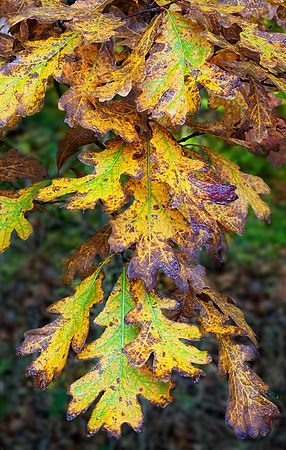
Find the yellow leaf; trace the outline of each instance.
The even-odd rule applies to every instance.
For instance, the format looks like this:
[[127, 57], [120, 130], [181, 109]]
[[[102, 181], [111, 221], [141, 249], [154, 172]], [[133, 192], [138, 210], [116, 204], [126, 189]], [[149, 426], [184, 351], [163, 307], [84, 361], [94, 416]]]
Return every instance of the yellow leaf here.
[[39, 191], [46, 183], [44, 182], [34, 183], [34, 184], [15, 193], [7, 192], [0, 193], [0, 251], [3, 252], [10, 246], [11, 235], [14, 229], [20, 238], [24, 240], [28, 239], [32, 231], [32, 227], [28, 220], [25, 219], [25, 213], [33, 209], [34, 206], [33, 201]]
[[38, 195], [39, 200], [48, 201], [67, 194], [76, 193], [73, 197], [69, 198], [67, 206], [68, 209], [79, 209], [94, 208], [100, 198], [101, 199], [107, 212], [111, 213], [123, 206], [129, 200], [122, 188], [120, 177], [124, 174], [134, 177], [141, 177], [142, 171], [138, 156], [144, 148], [143, 141], [127, 144], [119, 138], [113, 140], [109, 140], [106, 149], [101, 152], [84, 151], [80, 156], [81, 161], [95, 168], [95, 173], [78, 178], [68, 178], [54, 179], [51, 185], [41, 190]]
[[69, 392], [73, 396], [68, 408], [68, 418], [71, 419], [87, 409], [91, 404], [99, 398], [94, 408], [88, 423], [89, 434], [95, 434], [101, 427], [115, 437], [119, 437], [121, 433], [121, 427], [123, 423], [128, 423], [137, 433], [142, 427], [143, 417], [138, 395], [142, 395], [146, 399], [160, 406], [165, 406], [171, 399], [169, 391], [173, 384], [156, 381], [148, 367], [134, 368], [129, 364], [127, 356], [123, 352], [123, 347], [136, 338], [137, 332], [136, 327], [128, 325], [124, 321], [125, 315], [135, 306], [130, 293], [130, 288], [124, 267], [122, 274], [107, 301], [104, 309], [95, 320], [96, 324], [106, 328], [101, 337], [87, 346], [79, 355], [80, 359], [93, 358], [99, 358], [97, 365], [94, 369], [72, 384]]
[[[203, 331], [213, 333], [218, 341], [219, 345], [219, 370], [221, 375], [228, 375], [229, 381], [229, 399], [227, 404], [226, 419], [226, 423], [232, 427], [236, 435], [241, 439], [248, 437], [255, 438], [263, 436], [269, 433], [273, 420], [279, 416], [278, 408], [267, 398], [268, 388], [267, 384], [250, 369], [246, 363], [255, 359], [257, 355], [256, 349], [253, 344], [242, 344], [234, 341], [233, 337], [249, 334], [242, 313], [237, 314], [238, 308], [227, 306], [223, 298], [217, 301], [219, 294], [210, 297], [225, 314], [221, 314], [214, 306], [210, 305], [206, 298], [198, 300], [203, 310], [199, 320], [203, 328]], [[239, 327], [236, 327], [227, 323], [228, 316], [232, 318]], [[250, 336], [254, 334], [251, 330]]]
[[19, 54], [15, 60], [0, 67], [0, 127], [7, 125], [19, 116], [26, 116], [34, 114], [42, 107], [48, 81], [51, 76], [57, 78], [61, 73], [65, 57], [73, 52], [75, 47], [79, 45], [81, 40], [79, 34], [67, 32], [58, 37], [52, 37], [45, 40], [37, 41], [33, 41], [25, 43], [25, 50]]
[[282, 33], [276, 33], [264, 32], [257, 30], [246, 30], [240, 33], [240, 40], [239, 44], [242, 48], [246, 48], [253, 52], [257, 52], [259, 55], [261, 65], [271, 72], [278, 73], [284, 72], [286, 69], [286, 52], [285, 35]]
[[[198, 235], [198, 240], [202, 241], [201, 245], [211, 245], [219, 251], [223, 246], [220, 227], [216, 220], [208, 211], [210, 205], [222, 204], [226, 205], [237, 198], [234, 186], [224, 184], [220, 178], [216, 177], [210, 167], [196, 156], [192, 159], [184, 155], [184, 148], [164, 129], [158, 125], [153, 124], [153, 135], [151, 140], [152, 152], [152, 160], [157, 168], [152, 175], [152, 179], [159, 182], [165, 182], [171, 187], [172, 206], [178, 208], [190, 223], [194, 230]], [[220, 211], [223, 215], [225, 206], [224, 205]]]
[[110, 261], [110, 256], [103, 263], [99, 265], [95, 272], [79, 284], [76, 288], [74, 294], [56, 302], [48, 308], [49, 312], [56, 313], [60, 315], [55, 321], [41, 328], [30, 330], [25, 333], [25, 339], [21, 345], [17, 349], [18, 354], [25, 355], [40, 351], [41, 354], [30, 365], [27, 370], [28, 375], [34, 377], [36, 386], [43, 389], [56, 377], [59, 376], [65, 366], [71, 346], [75, 352], [79, 352], [82, 348], [88, 335], [89, 327], [89, 316], [91, 307], [96, 304], [102, 302], [104, 293], [101, 286], [103, 278], [101, 271], [103, 265]]
[[141, 82], [145, 78], [146, 74], [145, 75], [146, 69], [145, 58], [151, 47], [154, 39], [157, 32], [157, 28], [161, 20], [161, 16], [159, 14], [150, 24], [147, 28], [140, 41], [127, 59], [121, 67], [109, 73], [102, 77], [102, 81], [106, 84], [95, 89], [95, 96], [101, 101], [111, 100], [116, 94], [118, 94], [124, 97], [128, 95], [132, 88], [133, 84]]
[[231, 337], [223, 336], [218, 338], [220, 349], [219, 365], [220, 373], [224, 375], [228, 374], [229, 378], [229, 397], [226, 415], [226, 423], [232, 427], [236, 435], [241, 439], [248, 437], [255, 438], [264, 436], [270, 432], [272, 421], [279, 416], [279, 409], [267, 398], [268, 388], [267, 384], [251, 370], [245, 362], [252, 361], [256, 356], [256, 349], [251, 345], [244, 345], [233, 342]]
[[93, 45], [81, 46], [76, 50], [77, 59], [65, 63], [61, 81], [71, 86], [69, 90], [63, 94], [59, 103], [59, 107], [67, 112], [66, 122], [72, 127], [79, 125], [92, 130], [98, 133], [104, 134], [112, 130], [128, 142], [138, 140], [138, 135], [135, 127], [140, 125], [141, 119], [130, 102], [117, 101], [106, 103], [100, 103], [93, 95], [96, 88], [99, 84], [101, 75], [112, 68], [112, 61], [108, 52], [103, 49], [99, 50], [97, 46]]
[[218, 337], [218, 336], [222, 335], [237, 336], [244, 336], [245, 332], [240, 328], [236, 326], [229, 324], [229, 317], [227, 314], [223, 314], [214, 306], [204, 301], [200, 301], [199, 303], [202, 309], [199, 320], [205, 333], [211, 333]]
[[202, 27], [176, 12], [168, 10], [163, 18], [159, 34], [147, 60], [146, 80], [145, 78], [140, 87], [142, 92], [138, 99], [138, 108], [142, 111], [149, 110], [154, 118], [159, 118], [166, 114], [174, 125], [184, 124], [187, 112], [193, 113], [198, 110], [200, 103], [199, 89], [195, 86], [199, 83], [215, 94], [227, 98], [234, 98], [235, 90], [239, 85], [238, 78], [222, 70], [218, 67], [208, 62], [212, 55], [213, 48], [206, 38], [200, 36]]
[[218, 293], [209, 287], [205, 287], [202, 291], [203, 294], [207, 296], [208, 300], [210, 300], [219, 307], [219, 308], [227, 318], [231, 318], [237, 326], [243, 333], [245, 335], [249, 337], [253, 343], [253, 344], [257, 346], [257, 342], [255, 334], [251, 327], [246, 323], [245, 317], [243, 313], [229, 298]]
[[181, 340], [197, 340], [201, 338], [201, 333], [197, 326], [172, 321], [163, 315], [162, 310], [175, 310], [177, 306], [177, 301], [167, 298], [162, 298], [154, 291], [146, 292], [141, 281], [134, 281], [132, 289], [132, 293], [137, 305], [127, 314], [126, 319], [127, 323], [135, 324], [139, 324], [141, 329], [137, 337], [130, 343], [124, 349], [132, 365], [141, 367], [145, 364], [151, 355], [154, 355], [153, 369], [156, 377], [165, 381], [169, 379], [173, 370], [178, 371], [181, 375], [190, 376], [196, 380], [202, 374], [201, 370], [192, 364], [208, 364], [211, 360], [206, 351], [201, 351], [191, 345], [184, 344]]
[[[168, 190], [166, 185], [150, 181], [146, 175], [140, 180], [128, 180], [125, 187], [128, 193], [135, 197], [133, 202], [128, 209], [110, 221], [113, 230], [109, 241], [112, 252], [121, 252], [135, 244], [136, 246], [134, 255], [128, 267], [128, 277], [133, 278], [141, 278], [148, 289], [152, 289], [156, 283], [156, 276], [159, 269], [163, 270], [168, 277], [172, 278], [181, 289], [185, 290], [189, 288], [185, 273], [172, 243], [179, 245], [189, 254], [195, 254], [201, 245], [201, 238], [177, 210], [168, 207]], [[145, 166], [149, 172], [149, 163], [145, 162]]]

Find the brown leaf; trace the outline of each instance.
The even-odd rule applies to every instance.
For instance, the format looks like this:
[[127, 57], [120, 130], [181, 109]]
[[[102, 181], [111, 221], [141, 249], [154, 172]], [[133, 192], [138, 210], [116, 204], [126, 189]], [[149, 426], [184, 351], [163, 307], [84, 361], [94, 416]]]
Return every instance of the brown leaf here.
[[244, 345], [236, 343], [228, 336], [223, 336], [218, 338], [220, 347], [219, 364], [219, 369], [222, 376], [228, 374], [229, 378], [229, 397], [226, 414], [226, 423], [232, 427], [236, 435], [241, 439], [248, 437], [256, 438], [267, 435], [270, 432], [272, 423], [279, 415], [279, 409], [267, 398], [268, 386], [253, 370], [249, 368], [246, 362], [254, 360], [257, 354], [254, 345]]
[[68, 130], [65, 135], [64, 139], [60, 141], [58, 145], [57, 158], [57, 166], [59, 172], [63, 165], [72, 155], [74, 155], [78, 151], [81, 146], [93, 143], [96, 139], [93, 131], [89, 130], [79, 127], [73, 128]]
[[11, 149], [3, 155], [0, 159], [0, 181], [14, 181], [19, 178], [20, 179], [26, 179], [34, 181], [40, 181], [43, 177], [48, 176], [46, 169], [41, 166], [37, 160], [37, 159], [31, 156], [22, 156], [17, 149]]
[[102, 257], [106, 257], [109, 253], [109, 245], [108, 241], [111, 231], [111, 227], [107, 225], [103, 227], [93, 236], [85, 242], [80, 245], [71, 256], [64, 261], [64, 264], [66, 267], [63, 277], [64, 284], [71, 284], [77, 272], [78, 272], [81, 279], [82, 280], [89, 276], [94, 271], [93, 264], [94, 260], [97, 255]]

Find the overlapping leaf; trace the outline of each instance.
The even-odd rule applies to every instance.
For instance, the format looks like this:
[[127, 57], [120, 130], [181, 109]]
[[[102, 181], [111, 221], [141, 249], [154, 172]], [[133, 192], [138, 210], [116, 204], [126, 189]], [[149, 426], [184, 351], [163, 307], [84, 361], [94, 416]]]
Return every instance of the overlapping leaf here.
[[177, 210], [168, 207], [168, 187], [162, 183], [152, 182], [145, 176], [140, 180], [129, 180], [125, 186], [128, 193], [136, 198], [127, 210], [111, 220], [113, 230], [109, 241], [112, 252], [121, 252], [135, 245], [135, 252], [128, 268], [128, 277], [133, 278], [142, 278], [147, 289], [153, 289], [156, 283], [156, 276], [159, 269], [163, 270], [167, 276], [173, 279], [182, 290], [188, 290], [188, 283], [185, 276], [184, 267], [181, 263], [174, 247], [174, 243], [181, 247], [188, 254], [194, 255], [202, 244], [202, 236], [194, 230]]
[[103, 14], [102, 10], [111, 0], [100, 1], [96, 0], [78, 0], [70, 7], [59, 1], [52, 1], [42, 2], [41, 6], [32, 4], [18, 9], [17, 14], [12, 15], [5, 25], [5, 29], [9, 29], [20, 22], [24, 20], [32, 19], [36, 20], [40, 23], [52, 23], [60, 20], [66, 21], [65, 26], [70, 30], [81, 34], [85, 43], [90, 43], [92, 42], [101, 43], [105, 42], [114, 36], [116, 29], [123, 25], [124, 22], [119, 18], [109, 14]]
[[107, 301], [105, 308], [96, 319], [96, 324], [106, 328], [100, 338], [88, 345], [79, 355], [80, 359], [93, 358], [100, 358], [95, 368], [71, 385], [70, 392], [72, 399], [68, 408], [68, 419], [72, 418], [84, 411], [94, 402], [98, 399], [88, 423], [88, 432], [92, 434], [103, 428], [114, 436], [119, 437], [121, 433], [121, 427], [123, 423], [128, 423], [135, 431], [140, 431], [142, 427], [143, 415], [138, 399], [139, 394], [148, 400], [158, 405], [165, 406], [171, 399], [169, 391], [173, 384], [156, 381], [151, 371], [146, 367], [134, 368], [129, 364], [127, 356], [123, 352], [124, 346], [137, 337], [137, 326], [125, 324], [124, 317], [134, 306], [134, 302], [130, 294], [130, 289], [125, 269], [122, 274]]
[[268, 70], [275, 72], [273, 73], [281, 72], [285, 71], [286, 67], [286, 39], [284, 34], [280, 33], [273, 33], [257, 31], [250, 30], [240, 33], [241, 45], [246, 48], [250, 50], [259, 54], [260, 64]]
[[109, 141], [106, 149], [101, 152], [92, 152], [86, 151], [81, 154], [80, 160], [85, 163], [93, 166], [95, 170], [94, 174], [87, 175], [79, 178], [68, 178], [54, 179], [51, 185], [41, 190], [37, 197], [41, 200], [48, 201], [67, 194], [77, 193], [69, 199], [67, 205], [67, 209], [81, 209], [94, 208], [100, 198], [103, 203], [107, 212], [113, 212], [124, 205], [128, 199], [122, 188], [120, 177], [123, 173], [133, 177], [141, 177], [142, 171], [138, 156], [144, 149], [144, 145], [141, 141], [138, 143], [127, 144], [119, 138], [114, 140]]
[[107, 83], [95, 89], [95, 94], [100, 101], [110, 100], [117, 94], [118, 94], [124, 97], [128, 95], [132, 88], [133, 84], [141, 82], [146, 77], [146, 69], [145, 58], [153, 43], [159, 25], [162, 17], [159, 15], [150, 23], [137, 46], [130, 55], [121, 67], [107, 74], [102, 78], [102, 82]]
[[253, 344], [257, 346], [257, 342], [255, 334], [251, 327], [247, 323], [244, 315], [242, 311], [227, 297], [220, 294], [209, 287], [205, 287], [202, 291], [203, 294], [208, 301], [211, 300], [222, 312], [227, 319], [232, 319], [239, 329], [243, 335], [247, 336], [252, 340]]
[[66, 63], [64, 69], [61, 80], [71, 86], [69, 90], [62, 96], [59, 103], [59, 107], [67, 112], [66, 122], [73, 127], [78, 124], [95, 132], [104, 134], [111, 130], [115, 131], [119, 135], [128, 142], [138, 139], [137, 132], [135, 127], [140, 125], [141, 120], [135, 110], [129, 102], [124, 102], [100, 103], [93, 95], [96, 88], [99, 84], [100, 78], [103, 73], [111, 70], [112, 66], [112, 61], [107, 50], [101, 49], [94, 45], [79, 47], [76, 52], [77, 59]]
[[234, 76], [229, 74], [208, 62], [213, 52], [213, 47], [206, 39], [200, 36], [201, 27], [179, 14], [169, 10], [164, 17], [159, 35], [155, 40], [155, 44], [147, 61], [147, 76], [141, 85], [142, 92], [138, 99], [139, 111], [151, 110], [153, 117], [160, 117], [166, 114], [175, 125], [184, 123], [187, 112], [193, 113], [198, 110], [200, 103], [200, 97], [197, 83], [201, 84], [215, 94], [227, 98], [235, 97], [235, 90], [239, 85], [239, 80]]
[[197, 326], [173, 321], [164, 316], [162, 310], [176, 310], [177, 302], [168, 298], [162, 298], [154, 291], [148, 292], [145, 290], [141, 281], [137, 281], [133, 283], [132, 292], [133, 296], [136, 301], [136, 306], [127, 314], [126, 319], [127, 323], [136, 324], [140, 325], [140, 332], [136, 338], [130, 343], [124, 349], [132, 365], [141, 367], [145, 364], [151, 355], [154, 355], [153, 367], [154, 373], [159, 379], [168, 380], [173, 370], [177, 371], [183, 375], [192, 377], [196, 380], [202, 373], [202, 370], [192, 364], [206, 364], [211, 361], [206, 351], [201, 351], [192, 345], [187, 345], [181, 341], [182, 339], [190, 341], [201, 338], [201, 334]]
[[34, 377], [35, 383], [39, 388], [43, 389], [56, 377], [60, 374], [65, 366], [70, 348], [77, 352], [81, 350], [87, 337], [89, 329], [89, 316], [91, 307], [103, 300], [103, 293], [102, 286], [103, 274], [101, 273], [102, 263], [96, 270], [96, 271], [77, 286], [73, 295], [58, 301], [50, 306], [47, 311], [59, 314], [59, 317], [52, 323], [38, 329], [30, 330], [25, 333], [25, 339], [22, 344], [18, 347], [18, 354], [25, 355], [40, 351], [40, 355], [30, 364], [27, 370], [27, 374]]
[[[254, 344], [241, 344], [234, 341], [232, 336], [238, 336], [250, 333], [245, 328], [245, 323], [244, 318], [242, 323], [232, 316], [238, 326], [238, 328], [226, 322], [229, 316], [229, 311], [219, 303], [218, 306], [227, 314], [222, 314], [213, 306], [204, 301], [200, 303], [204, 312], [200, 319], [205, 331], [214, 334], [218, 341], [219, 345], [219, 370], [221, 375], [228, 375], [229, 379], [229, 397], [226, 414], [226, 423], [232, 427], [237, 436], [241, 439], [248, 437], [257, 438], [265, 435], [270, 431], [273, 420], [278, 417], [279, 413], [278, 408], [267, 398], [268, 388], [267, 384], [262, 381], [246, 363], [255, 359], [257, 354]], [[213, 297], [218, 298], [217, 294]], [[241, 312], [238, 316], [242, 316]]]
[[[32, 209], [34, 199], [49, 202], [67, 195], [67, 209], [93, 208], [101, 201], [107, 213], [111, 213], [110, 226], [105, 227], [84, 243], [66, 260], [65, 283], [71, 283], [77, 274], [83, 280], [72, 295], [52, 305], [49, 310], [60, 315], [57, 319], [44, 327], [27, 333], [18, 353], [42, 352], [27, 370], [41, 389], [63, 370], [71, 347], [82, 358], [96, 358], [96, 367], [72, 385], [68, 418], [72, 418], [96, 403], [88, 424], [90, 435], [102, 428], [118, 438], [123, 423], [128, 423], [137, 431], [141, 430], [143, 417], [138, 394], [161, 406], [171, 401], [169, 379], [173, 370], [192, 377], [196, 380], [202, 372], [196, 365], [209, 363], [209, 356], [188, 343], [210, 332], [218, 339], [220, 350], [219, 365], [221, 374], [229, 376], [230, 392], [226, 419], [240, 438], [267, 434], [279, 411], [267, 398], [267, 387], [246, 364], [255, 354], [254, 347], [239, 342], [249, 339], [256, 345], [256, 336], [235, 304], [209, 287], [203, 268], [195, 263], [196, 254], [204, 246], [219, 259], [226, 248], [224, 233], [230, 231], [242, 232], [250, 204], [259, 219], [268, 219], [270, 210], [259, 196], [270, 191], [260, 178], [240, 172], [239, 167], [214, 150], [196, 146], [196, 151], [182, 147], [167, 130], [186, 123], [198, 134], [212, 134], [233, 145], [243, 145], [256, 152], [262, 147], [267, 154], [283, 147], [285, 123], [276, 110], [279, 102], [273, 92], [285, 89], [285, 39], [283, 34], [269, 31], [272, 18], [278, 26], [284, 26], [285, 9], [279, 0], [178, 0], [175, 6], [167, 0], [148, 1], [78, 0], [70, 5], [60, 0], [3, 0], [0, 7], [0, 127], [11, 128], [23, 117], [35, 113], [41, 108], [50, 77], [55, 78], [60, 108], [66, 111], [66, 122], [73, 128], [60, 145], [57, 157], [58, 170], [83, 145], [93, 142], [103, 151], [84, 151], [78, 159], [93, 167], [95, 172], [80, 177], [55, 179], [50, 183], [38, 183], [14, 193], [4, 191], [0, 196], [0, 248], [7, 249], [14, 228], [24, 240], [31, 234], [31, 227], [24, 214]], [[124, 259], [129, 259], [128, 272], [133, 288], [129, 284], [125, 268], [96, 323], [106, 328], [100, 338], [83, 348], [88, 333], [90, 308], [103, 300], [101, 268], [111, 259], [112, 252], [125, 252]], [[11, 182], [21, 176], [35, 180], [45, 174], [32, 159], [23, 158], [11, 150], [0, 161], [0, 179]], [[161, 270], [180, 288], [173, 291], [176, 300], [161, 297], [156, 291], [157, 271]], [[218, 111], [199, 111], [205, 88], [208, 92], [210, 108], [224, 107], [224, 119], [218, 122]], [[94, 272], [96, 257], [108, 257]], [[190, 325], [196, 316], [199, 327]]]
[[79, 34], [67, 32], [58, 37], [52, 37], [45, 40], [29, 42], [25, 44], [25, 50], [19, 54], [15, 60], [0, 67], [0, 127], [8, 125], [19, 116], [27, 116], [35, 113], [42, 107], [47, 86], [48, 81], [51, 76], [56, 77], [60, 76], [62, 69], [65, 56], [71, 54], [80, 43], [80, 38]]
[[29, 221], [25, 217], [25, 213], [33, 209], [34, 206], [33, 201], [39, 191], [45, 184], [44, 182], [40, 182], [34, 184], [15, 193], [5, 192], [0, 193], [0, 251], [2, 252], [7, 249], [10, 245], [11, 234], [15, 230], [20, 238], [24, 240], [28, 239], [32, 231], [32, 227]]
[[221, 230], [216, 221], [216, 217], [211, 216], [208, 211], [208, 205], [212, 205], [221, 204], [226, 205], [234, 201], [237, 197], [235, 191], [235, 186], [231, 185], [223, 184], [222, 180], [213, 174], [209, 166], [199, 159], [191, 159], [185, 156], [183, 152], [183, 147], [177, 143], [167, 131], [157, 125], [153, 125], [153, 136], [151, 140], [152, 152], [152, 159], [158, 169], [153, 171], [152, 177], [155, 181], [167, 183], [171, 187], [172, 206], [180, 209], [195, 231], [202, 245], [211, 245], [219, 253], [223, 246], [221, 234]]

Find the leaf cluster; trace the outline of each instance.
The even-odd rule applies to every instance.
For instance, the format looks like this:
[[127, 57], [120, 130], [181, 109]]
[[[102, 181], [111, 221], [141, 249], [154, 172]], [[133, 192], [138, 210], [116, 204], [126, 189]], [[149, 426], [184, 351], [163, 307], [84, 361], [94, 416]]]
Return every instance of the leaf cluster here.
[[[260, 177], [245, 173], [216, 149], [204, 146], [204, 134], [214, 135], [229, 144], [244, 147], [256, 153], [276, 154], [275, 160], [279, 165], [285, 151], [285, 122], [279, 111], [280, 100], [277, 93], [285, 90], [285, 4], [277, 0], [210, 0], [145, 1], [92, 0], [69, 2], [58, 0], [3, 0], [0, 6], [0, 122], [2, 137], [24, 117], [38, 112], [42, 108], [47, 87], [53, 82], [59, 94], [59, 108], [67, 113], [65, 120], [71, 128], [59, 145], [57, 156], [58, 178], [51, 179], [35, 158], [21, 155], [17, 149], [10, 149], [0, 160], [0, 180], [8, 182], [25, 179], [25, 187], [17, 191], [0, 191], [0, 250], [9, 248], [11, 235], [14, 229], [21, 239], [27, 239], [33, 230], [25, 215], [40, 205], [63, 202], [68, 210], [87, 210], [102, 205], [109, 221], [87, 241], [82, 243], [65, 262], [64, 282], [69, 285], [79, 275], [73, 294], [51, 305], [49, 311], [58, 315], [54, 321], [42, 328], [28, 331], [17, 352], [22, 355], [41, 352], [27, 369], [27, 374], [34, 377], [36, 386], [43, 389], [63, 371], [71, 349], [81, 359], [93, 358], [95, 368], [71, 385], [67, 419], [73, 418], [95, 404], [88, 423], [88, 432], [92, 434], [103, 428], [114, 436], [120, 436], [122, 423], [127, 423], [137, 431], [141, 431], [143, 419], [139, 396], [163, 407], [171, 401], [172, 373], [176, 371], [197, 381], [203, 373], [201, 366], [211, 363], [211, 355], [192, 344], [210, 333], [217, 339], [219, 350], [219, 373], [228, 376], [229, 392], [226, 420], [239, 438], [265, 436], [279, 413], [277, 408], [267, 397], [268, 387], [246, 364], [256, 356], [256, 336], [232, 300], [214, 291], [207, 281], [204, 268], [197, 261], [202, 248], [220, 262], [227, 249], [226, 237], [229, 232], [243, 233], [250, 206], [259, 220], [269, 220], [270, 209], [260, 196], [271, 191]], [[109, 262], [117, 254], [121, 255], [122, 273], [105, 301], [102, 284]], [[87, 344], [90, 312], [94, 304], [105, 304], [94, 322], [103, 332], [99, 338]], [[78, 156], [84, 171], [74, 168], [73, 175], [67, 170], [69, 158], [88, 145]], [[160, 283], [172, 283], [172, 295], [165, 297], [159, 294]], [[280, 31], [271, 32], [268, 21], [275, 23]], [[101, 257], [101, 263], [94, 268], [95, 256]]]

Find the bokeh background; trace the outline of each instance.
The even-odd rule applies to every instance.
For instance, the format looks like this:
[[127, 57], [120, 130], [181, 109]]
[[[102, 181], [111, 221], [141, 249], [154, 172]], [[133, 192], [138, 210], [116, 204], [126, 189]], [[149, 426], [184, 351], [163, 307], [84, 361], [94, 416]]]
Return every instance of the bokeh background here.
[[[43, 211], [38, 210], [29, 217], [35, 230], [29, 240], [24, 242], [14, 237], [11, 248], [1, 257], [0, 281], [1, 287], [1, 360], [0, 364], [1, 382], [1, 443], [3, 450], [195, 450], [219, 449], [224, 450], [282, 450], [286, 448], [285, 332], [286, 328], [286, 168], [275, 169], [264, 156], [255, 156], [240, 147], [226, 147], [224, 143], [208, 136], [203, 142], [227, 154], [229, 158], [239, 163], [242, 170], [261, 177], [272, 187], [272, 193], [266, 200], [272, 208], [272, 224], [259, 223], [250, 211], [245, 236], [229, 236], [229, 251], [224, 263], [218, 267], [205, 254], [201, 257], [208, 270], [211, 281], [220, 292], [231, 295], [243, 310], [250, 324], [258, 335], [260, 344], [260, 357], [254, 364], [255, 369], [271, 387], [270, 397], [281, 408], [281, 416], [268, 437], [263, 439], [239, 441], [224, 423], [224, 417], [227, 398], [226, 380], [218, 375], [215, 362], [207, 368], [207, 376], [195, 385], [189, 378], [174, 377], [177, 383], [174, 393], [175, 400], [173, 404], [162, 410], [143, 402], [145, 417], [144, 431], [138, 435], [127, 427], [123, 427], [122, 439], [118, 441], [101, 432], [89, 439], [85, 435], [86, 422], [89, 412], [69, 423], [65, 418], [65, 410], [68, 399], [66, 389], [69, 384], [90, 368], [93, 364], [70, 360], [62, 376], [43, 392], [35, 390], [30, 379], [25, 378], [24, 371], [31, 358], [15, 357], [16, 346], [22, 341], [24, 331], [44, 325], [52, 319], [44, 310], [52, 302], [70, 293], [71, 289], [61, 286], [62, 263], [75, 247], [88, 238], [106, 221], [101, 210], [82, 212], [68, 212], [57, 205], [50, 205]], [[18, 127], [7, 135], [4, 142], [0, 142], [0, 152], [15, 147], [24, 154], [37, 156], [52, 176], [56, 176], [56, 153], [58, 141], [63, 139], [67, 127], [64, 123], [64, 114], [57, 110], [57, 90], [51, 87], [48, 92], [45, 108], [35, 116], [24, 119]], [[108, 273], [106, 285], [111, 286], [117, 275], [118, 268], [114, 262], [112, 272]], [[68, 175], [71, 165], [81, 166], [73, 156], [64, 169]], [[208, 348], [216, 354], [216, 346], [212, 339], [207, 339]], [[12, 188], [19, 188], [23, 186], [19, 180]]]

